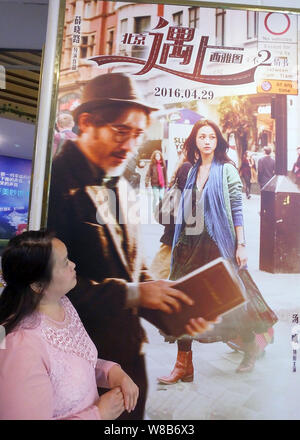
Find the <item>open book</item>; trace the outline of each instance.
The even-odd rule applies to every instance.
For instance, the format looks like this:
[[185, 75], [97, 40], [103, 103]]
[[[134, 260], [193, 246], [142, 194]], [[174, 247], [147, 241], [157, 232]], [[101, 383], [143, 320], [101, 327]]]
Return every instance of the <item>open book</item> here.
[[161, 330], [166, 334], [178, 337], [186, 333], [185, 326], [191, 318], [201, 317], [209, 321], [241, 305], [246, 301], [243, 292], [244, 288], [230, 263], [224, 259], [220, 257], [201, 267], [174, 282], [173, 287], [184, 292], [194, 300], [194, 305], [191, 306], [181, 303], [182, 307], [180, 311], [169, 314], [158, 310], [142, 309], [140, 315], [146, 319]]

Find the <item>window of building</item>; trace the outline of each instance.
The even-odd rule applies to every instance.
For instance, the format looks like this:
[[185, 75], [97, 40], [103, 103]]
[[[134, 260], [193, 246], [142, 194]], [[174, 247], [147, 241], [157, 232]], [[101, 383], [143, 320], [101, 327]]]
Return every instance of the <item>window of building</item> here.
[[[120, 22], [120, 34], [121, 38], [127, 33], [128, 29], [128, 19], [126, 18], [127, 19], [122, 19]], [[123, 56], [126, 56], [127, 54], [126, 47], [124, 44], [120, 44], [119, 47], [119, 54]]]
[[65, 39], [65, 46], [64, 51], [62, 55], [63, 63], [64, 68], [68, 68], [71, 66], [72, 48], [72, 37]]
[[88, 46], [88, 36], [82, 36], [81, 39], [80, 54], [80, 58], [87, 58]]
[[193, 8], [189, 8], [189, 27], [192, 28], [197, 28], [199, 25], [199, 8], [197, 7], [191, 7]]
[[[135, 17], [134, 20], [134, 33], [141, 33], [145, 32], [149, 30], [151, 25], [151, 17], [149, 16], [144, 16], [140, 17]], [[140, 58], [142, 58], [145, 56], [147, 48], [145, 46], [141, 45], [135, 45], [133, 46], [132, 47], [132, 56]]]
[[86, 18], [86, 19], [94, 17], [96, 14], [97, 0], [85, 0], [84, 7], [84, 18]]
[[96, 54], [94, 52], [95, 44], [95, 35], [90, 35], [89, 38], [88, 53], [88, 57], [90, 57]]
[[86, 3], [85, 1], [84, 8], [84, 18], [90, 18], [92, 15], [92, 3], [91, 1], [87, 1]]
[[134, 20], [134, 33], [142, 33], [149, 30], [150, 28], [150, 16], [144, 16], [140, 17], [135, 17]]
[[180, 12], [173, 14], [173, 24], [176, 26], [182, 26], [183, 24], [183, 11], [180, 11]]
[[114, 34], [114, 30], [112, 29], [110, 30], [108, 30], [107, 47], [107, 53], [108, 55], [112, 55], [113, 54], [113, 50]]
[[88, 58], [96, 54], [94, 53], [95, 43], [95, 34], [87, 36], [82, 36], [81, 39], [80, 54], [80, 58], [83, 59]]
[[258, 34], [258, 12], [252, 11], [247, 11], [247, 39], [257, 38]]
[[73, 3], [69, 3], [68, 7], [67, 18], [68, 16], [68, 21], [72, 21], [74, 17], [75, 13], [75, 2], [71, 2]]
[[218, 9], [217, 7], [216, 12], [216, 44], [220, 46], [222, 46], [224, 45], [225, 25], [225, 17], [226, 11], [223, 9]]
[[115, 3], [113, 1], [109, 1], [108, 3], [107, 1], [107, 13], [113, 13], [115, 10]]
[[127, 19], [122, 19], [120, 22], [120, 29], [121, 35], [125, 34], [127, 32], [128, 26], [128, 19], [126, 18]]

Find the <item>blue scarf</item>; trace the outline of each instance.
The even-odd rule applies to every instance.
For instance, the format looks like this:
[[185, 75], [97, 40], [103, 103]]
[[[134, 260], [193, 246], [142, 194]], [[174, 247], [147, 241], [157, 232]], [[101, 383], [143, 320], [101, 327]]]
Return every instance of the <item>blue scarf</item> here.
[[[214, 159], [211, 166], [208, 180], [203, 190], [204, 204], [204, 213], [205, 225], [208, 233], [218, 246], [220, 253], [223, 258], [228, 259], [235, 263], [235, 237], [233, 237], [227, 215], [224, 198], [223, 189], [223, 165]], [[181, 198], [177, 216], [175, 230], [172, 247], [171, 269], [173, 262], [173, 252], [179, 238], [181, 231], [184, 226], [184, 219], [189, 217], [184, 212], [190, 212], [192, 203], [192, 189], [195, 184], [200, 164], [200, 159], [192, 168], [189, 175], [183, 192]]]

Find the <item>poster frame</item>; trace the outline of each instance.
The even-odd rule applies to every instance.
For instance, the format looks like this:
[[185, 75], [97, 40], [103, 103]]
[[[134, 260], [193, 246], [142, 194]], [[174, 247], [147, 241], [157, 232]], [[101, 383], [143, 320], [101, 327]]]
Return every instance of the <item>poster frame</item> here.
[[[61, 55], [61, 50], [63, 42], [63, 32], [66, 0], [64, 0], [60, 6], [56, 51], [55, 72], [53, 85], [51, 109], [49, 122], [48, 133], [47, 156], [45, 175], [44, 193], [42, 211], [42, 219], [41, 226], [46, 228], [47, 218], [48, 201], [52, 162], [51, 160], [54, 129], [57, 104], [57, 99], [59, 87], [59, 70]], [[243, 5], [231, 3], [225, 3], [221, 5], [216, 3], [188, 1], [153, 1], [152, 4], [188, 6], [193, 6], [213, 8], [219, 7], [222, 9], [237, 9], [243, 11], [280, 12], [283, 13], [296, 14], [300, 13], [300, 9], [291, 8], [271, 7], [259, 6]], [[141, 3], [148, 4], [148, 1], [141, 1], [139, 0], [134, 3]]]

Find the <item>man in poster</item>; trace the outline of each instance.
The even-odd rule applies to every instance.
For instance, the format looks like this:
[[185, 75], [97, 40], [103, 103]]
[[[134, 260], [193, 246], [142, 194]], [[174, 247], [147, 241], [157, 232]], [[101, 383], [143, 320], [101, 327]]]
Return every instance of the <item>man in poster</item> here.
[[261, 189], [265, 186], [268, 181], [273, 177], [275, 170], [275, 160], [271, 157], [272, 149], [270, 146], [265, 146], [263, 150], [264, 150], [264, 156], [258, 160], [258, 181]]
[[[152, 281], [144, 264], [140, 244], [138, 222], [127, 220], [130, 209], [130, 190], [125, 179], [120, 177], [130, 155], [137, 147], [138, 139], [148, 126], [150, 113], [156, 109], [146, 105], [138, 95], [131, 78], [121, 73], [111, 73], [97, 76], [86, 85], [83, 91], [81, 103], [74, 111], [74, 117], [79, 129], [78, 139], [74, 142], [69, 140], [63, 145], [61, 153], [54, 158], [49, 203], [48, 225], [66, 245], [69, 251], [69, 258], [76, 263], [78, 282], [70, 297], [97, 349], [101, 358], [118, 362], [139, 387], [140, 395], [136, 409], [130, 414], [124, 413], [120, 418], [127, 419], [142, 419], [145, 405], [147, 381], [143, 356], [141, 350], [146, 337], [137, 315], [139, 306], [154, 309], [159, 309], [169, 313], [180, 308], [180, 300], [192, 306], [192, 301], [183, 293], [169, 287], [169, 281]], [[191, 327], [189, 331], [200, 331], [205, 329], [208, 324], [201, 319]]]

